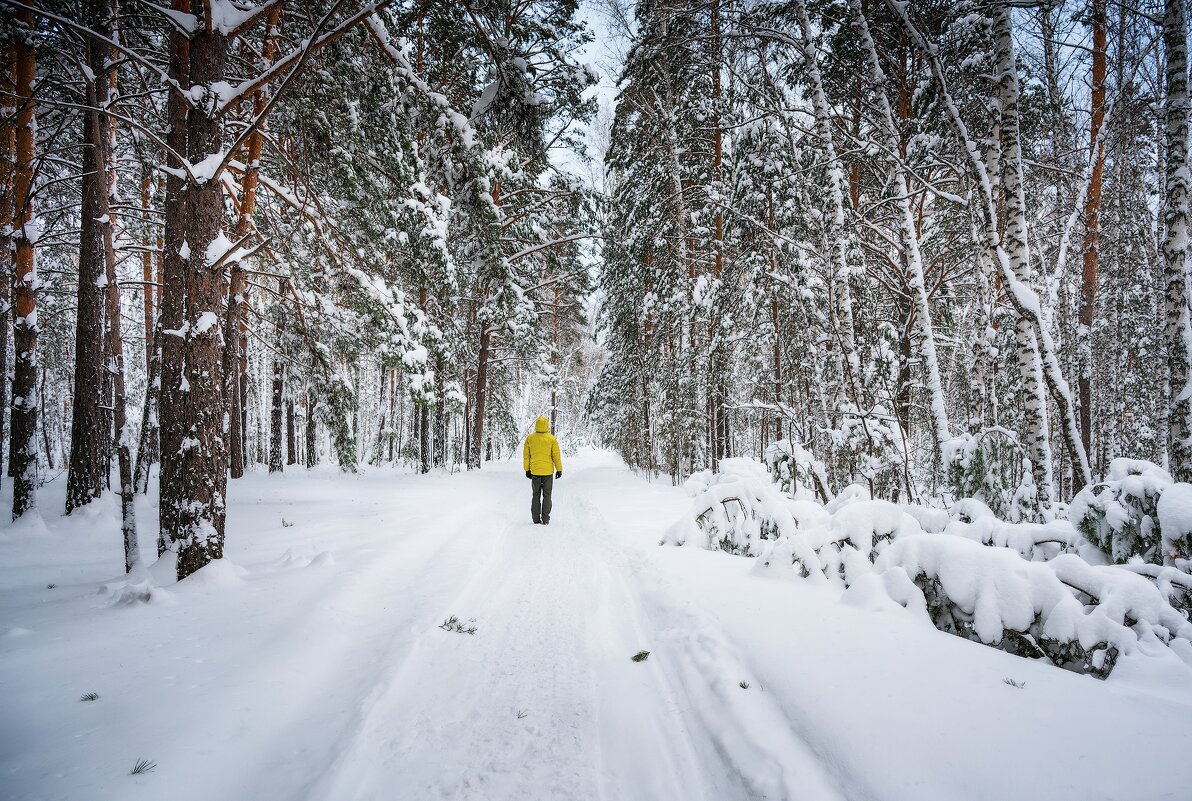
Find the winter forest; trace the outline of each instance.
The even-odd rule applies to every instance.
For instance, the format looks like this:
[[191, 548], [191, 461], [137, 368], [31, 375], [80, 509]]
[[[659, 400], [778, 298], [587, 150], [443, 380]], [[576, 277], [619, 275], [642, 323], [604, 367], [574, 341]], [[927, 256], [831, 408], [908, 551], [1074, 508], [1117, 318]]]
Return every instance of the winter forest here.
[[[0, 723], [0, 762], [17, 798], [152, 798], [154, 769], [200, 797], [350, 799], [397, 786], [414, 798], [1086, 798], [1153, 799], [1192, 796], [1192, 769], [1153, 773], [1144, 764], [1186, 765], [1192, 738], [1192, 381], [1188, 17], [1185, 0], [0, 0], [0, 502], [12, 508], [0, 526], [0, 704], [15, 703], [35, 736]], [[184, 750], [231, 723], [179, 690], [215, 686], [261, 724], [231, 743], [288, 772], [287, 784], [256, 785], [228, 756], [218, 780]], [[360, 651], [401, 667], [399, 679], [356, 664], [318, 709], [349, 746], [312, 738], [283, 758], [268, 730], [297, 731], [274, 693], [305, 698]], [[563, 448], [553, 529], [525, 531], [522, 445], [542, 414]], [[78, 660], [109, 680], [103, 726], [139, 728], [90, 745], [76, 738]], [[519, 732], [502, 748], [480, 733], [505, 688], [479, 661], [541, 688], [509, 722]], [[976, 703], [978, 723], [955, 710], [899, 728], [938, 692]], [[424, 718], [447, 703], [468, 709], [474, 729], [422, 729]], [[216, 645], [219, 667], [161, 661], [192, 648], [183, 630]], [[1064, 738], [1053, 763], [1003, 775], [997, 766]], [[202, 722], [168, 754], [142, 754], [183, 719]], [[1094, 747], [1070, 735], [1109, 716], [1125, 723]], [[976, 726], [1000, 751], [925, 735]], [[301, 643], [282, 608], [240, 619], [252, 604], [307, 609]], [[892, 691], [869, 699], [863, 664], [886, 666]], [[1056, 719], [1024, 735], [1012, 720], [1037, 708]], [[447, 767], [481, 747], [494, 749], [462, 779]], [[286, 659], [309, 664], [303, 678], [270, 667]], [[631, 745], [608, 742], [618, 725], [638, 732]], [[850, 686], [835, 706], [815, 687]], [[74, 755], [65, 774], [47, 755]]]

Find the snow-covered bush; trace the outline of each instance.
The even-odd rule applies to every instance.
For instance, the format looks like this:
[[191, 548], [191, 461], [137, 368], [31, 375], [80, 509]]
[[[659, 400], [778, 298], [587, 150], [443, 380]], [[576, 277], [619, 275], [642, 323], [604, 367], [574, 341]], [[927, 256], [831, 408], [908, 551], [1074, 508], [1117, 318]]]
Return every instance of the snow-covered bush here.
[[799, 443], [784, 439], [771, 443], [765, 450], [764, 459], [772, 480], [782, 492], [794, 499], [818, 499], [826, 503], [832, 499], [825, 466], [809, 452], [804, 449]]
[[[874, 592], [922, 615], [940, 630], [1029, 658], [1044, 659], [1059, 667], [1100, 677], [1108, 676], [1121, 657], [1173, 651], [1192, 666], [1192, 579], [1184, 559], [1166, 568], [1136, 560], [1126, 565], [1103, 564], [1105, 557], [1066, 520], [1014, 524], [999, 519], [983, 501], [967, 497], [944, 510], [872, 499], [865, 485], [850, 485], [824, 506], [808, 498], [793, 499], [780, 492], [781, 484], [769, 483], [766, 469], [750, 459], [724, 460], [721, 474], [698, 473], [686, 483], [692, 509], [669, 529], [663, 543], [688, 544], [759, 558], [764, 567], [792, 569], [806, 580], [840, 587], [846, 598], [869, 598]], [[1187, 509], [1181, 489], [1169, 501], [1173, 529]], [[791, 463], [785, 458], [767, 460], [772, 467]]]
[[925, 534], [901, 539], [879, 554], [872, 567], [894, 599], [905, 606], [925, 610], [937, 629], [999, 648], [1019, 656], [1048, 659], [1055, 666], [1104, 678], [1111, 672], [1119, 657], [1135, 653], [1154, 654], [1171, 645], [1192, 662], [1192, 626], [1146, 578], [1111, 565], [1093, 566], [1073, 554], [1062, 554], [1047, 562], [1026, 562], [1009, 549], [986, 547], [965, 538]]
[[[1119, 458], [1111, 462], [1106, 480], [1083, 489], [1072, 501], [1069, 516], [1079, 531], [1116, 563], [1124, 563], [1136, 557], [1153, 564], [1171, 564], [1173, 560], [1192, 558], [1192, 486], [1175, 484], [1168, 472], [1148, 461]], [[1164, 494], [1171, 491], [1175, 493], [1165, 505], [1161, 500]], [[1164, 516], [1172, 530], [1169, 534], [1163, 530]]]
[[669, 528], [660, 544], [684, 545], [690, 543], [739, 555], [756, 556], [763, 548], [763, 542], [784, 534], [794, 534], [794, 518], [786, 507], [789, 502], [770, 480], [766, 468], [755, 460], [746, 458], [721, 459], [719, 474], [706, 470], [695, 473], [685, 482], [684, 489], [692, 499], [691, 511]]
[[1029, 464], [1015, 434], [1001, 427], [988, 427], [975, 434], [966, 433], [948, 440], [944, 445], [943, 457], [948, 481], [953, 497], [977, 499], [987, 505], [997, 517], [1014, 522], [1035, 521], [1039, 510], [1034, 507], [1033, 481]]

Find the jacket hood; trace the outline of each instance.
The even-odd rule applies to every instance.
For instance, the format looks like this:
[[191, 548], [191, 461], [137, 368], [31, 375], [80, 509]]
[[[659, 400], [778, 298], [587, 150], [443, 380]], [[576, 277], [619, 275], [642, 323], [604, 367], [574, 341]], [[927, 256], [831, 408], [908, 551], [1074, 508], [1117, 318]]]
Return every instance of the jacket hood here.
[[544, 416], [541, 416], [536, 419], [535, 428], [536, 433], [549, 433], [549, 422], [548, 418]]

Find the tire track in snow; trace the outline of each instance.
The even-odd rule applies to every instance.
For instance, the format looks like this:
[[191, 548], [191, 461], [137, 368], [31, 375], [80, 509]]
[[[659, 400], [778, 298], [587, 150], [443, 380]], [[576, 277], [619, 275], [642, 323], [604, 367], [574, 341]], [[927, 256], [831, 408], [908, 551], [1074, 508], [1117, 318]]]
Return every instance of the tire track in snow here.
[[[577, 503], [591, 533], [602, 534], [606, 547], [624, 562], [627, 589], [634, 595], [646, 632], [665, 647], [651, 655], [651, 662], [657, 661], [673, 696], [683, 700], [690, 729], [699, 730], [709, 739], [725, 769], [731, 772], [751, 797], [773, 799], [841, 799], [845, 797], [817, 754], [799, 734], [799, 727], [786, 717], [781, 707], [764, 693], [745, 660], [729, 642], [713, 619], [689, 601], [679, 600], [684, 593], [670, 586], [659, 570], [652, 569], [646, 554], [634, 561], [608, 537], [609, 525], [593, 501], [581, 500]], [[741, 680], [752, 684], [748, 691], [738, 686]]]

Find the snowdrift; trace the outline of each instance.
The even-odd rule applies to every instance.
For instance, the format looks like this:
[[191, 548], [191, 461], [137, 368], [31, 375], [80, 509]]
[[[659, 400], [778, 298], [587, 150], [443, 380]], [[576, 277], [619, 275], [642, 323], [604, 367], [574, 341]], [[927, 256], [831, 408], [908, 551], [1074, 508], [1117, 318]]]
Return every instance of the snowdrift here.
[[[870, 602], [876, 595], [922, 616], [941, 631], [1084, 674], [1106, 678], [1123, 657], [1179, 658], [1192, 667], [1192, 625], [1188, 619], [1192, 588], [1183, 549], [1184, 487], [1170, 482], [1147, 494], [1162, 478], [1137, 463], [1119, 465], [1117, 485], [1101, 486], [1073, 504], [1073, 511], [1101, 521], [1110, 533], [1095, 541], [1070, 522], [1009, 523], [999, 519], [979, 500], [965, 499], [944, 510], [872, 499], [863, 487], [852, 485], [826, 503], [813, 500], [814, 466], [795, 474], [788, 459], [771, 460], [770, 469], [752, 459], [725, 459], [718, 474], [698, 472], [684, 486], [692, 501], [689, 511], [668, 529], [661, 544], [689, 545], [759, 558], [760, 569], [790, 569], [803, 579], [840, 588], [846, 601]], [[1157, 532], [1159, 511], [1149, 524], [1136, 523], [1129, 536], [1144, 532], [1150, 555], [1167, 553], [1166, 566], [1118, 553], [1123, 564], [1107, 564], [1104, 543], [1112, 543], [1113, 525], [1125, 530], [1133, 519], [1124, 504], [1143, 497], [1147, 510], [1161, 509], [1163, 491], [1171, 492], [1176, 508], [1167, 515], [1173, 535]], [[781, 464], [788, 480], [773, 465]], [[775, 453], [793, 454], [789, 447]]]

